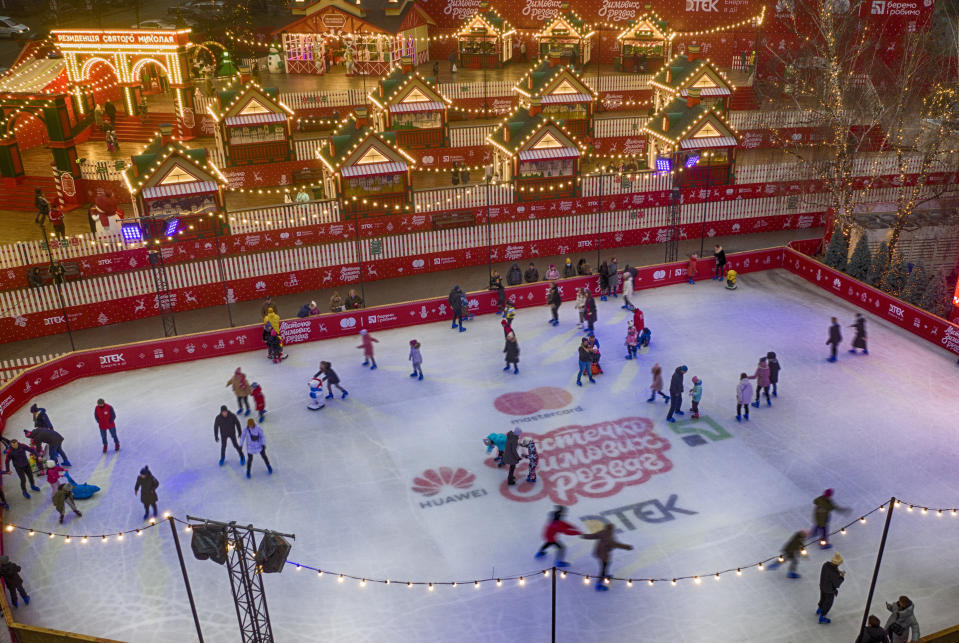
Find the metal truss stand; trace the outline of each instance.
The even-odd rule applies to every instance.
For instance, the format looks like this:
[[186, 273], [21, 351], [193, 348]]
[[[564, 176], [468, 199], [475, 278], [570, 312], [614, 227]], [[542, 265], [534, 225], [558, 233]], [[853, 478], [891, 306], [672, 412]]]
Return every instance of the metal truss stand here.
[[243, 643], [274, 643], [264, 588], [262, 574], [258, 572], [254, 559], [256, 546], [252, 525], [247, 527], [237, 527], [233, 522], [228, 525], [228, 537], [229, 541], [227, 565], [241, 636]]
[[148, 256], [157, 296], [157, 304], [161, 314], [164, 336], [169, 337], [177, 335], [173, 306], [164, 264], [162, 259], [161, 250], [149, 252]]

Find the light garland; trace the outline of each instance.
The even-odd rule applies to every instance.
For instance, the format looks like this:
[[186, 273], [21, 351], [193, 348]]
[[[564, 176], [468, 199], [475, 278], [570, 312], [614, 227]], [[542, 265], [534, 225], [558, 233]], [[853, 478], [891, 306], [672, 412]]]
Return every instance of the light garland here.
[[155, 517], [151, 518], [146, 526], [90, 535], [89, 532], [81, 534], [68, 534], [26, 527], [12, 523], [4, 523], [4, 531], [8, 533], [18, 530], [26, 532], [28, 537], [32, 538], [38, 535], [43, 535], [50, 539], [62, 538], [65, 545], [76, 539], [82, 544], [87, 544], [91, 540], [98, 540], [102, 543], [108, 543], [112, 539], [122, 543], [126, 535], [134, 534], [141, 537], [145, 532], [157, 526], [163, 521], [168, 520], [171, 516], [170, 512], [165, 512], [161, 521]]

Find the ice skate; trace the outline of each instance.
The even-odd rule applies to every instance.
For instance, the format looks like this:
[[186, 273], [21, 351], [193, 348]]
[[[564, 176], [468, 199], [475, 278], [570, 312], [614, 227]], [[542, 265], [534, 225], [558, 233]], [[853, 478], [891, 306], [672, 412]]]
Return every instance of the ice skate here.
[[325, 399], [333, 399], [334, 395], [331, 393], [327, 395], [326, 394]]
[[819, 624], [827, 624], [831, 623], [831, 619], [828, 618], [824, 616], [820, 615], [818, 620]]
[[419, 374], [418, 379], [420, 381], [424, 380], [423, 379], [423, 374], [421, 374], [423, 373]]
[[510, 367], [509, 367], [508, 363], [502, 370], [504, 371], [508, 371]]
[[105, 443], [102, 448], [102, 453], [106, 454], [105, 453], [107, 452], [107, 446]]
[[223, 466], [225, 463], [225, 459], [223, 458], [221, 458], [218, 463], [220, 465], [218, 466]]
[[755, 408], [759, 408], [759, 401], [757, 400], [750, 404]]
[[646, 400], [649, 403], [653, 403], [655, 400], [655, 396], [652, 396]]
[[545, 557], [546, 556], [546, 552], [542, 551], [538, 551], [534, 556], [536, 559], [540, 559]]
[[570, 563], [563, 560], [558, 560], [554, 563], [556, 567], [565, 568], [569, 567]]
[[742, 416], [741, 415], [737, 415], [736, 417], [736, 421], [739, 422], [743, 421], [742, 420]]
[[365, 360], [362, 364], [362, 366], [368, 366], [369, 364], [369, 360]]
[[370, 370], [375, 370], [377, 369], [377, 365], [374, 363], [370, 366]]
[[790, 579], [797, 579], [801, 578], [801, 575], [796, 572], [791, 571], [787, 573], [787, 577]]
[[414, 372], [410, 374], [410, 377], [417, 377], [417, 372], [414, 371]]
[[676, 410], [675, 413], [677, 415], [684, 416], [685, 414], [686, 413], [680, 410]]
[[609, 590], [609, 587], [602, 582], [603, 581], [598, 581], [595, 587], [596, 591], [604, 592]]
[[245, 465], [246, 461], [246, 457], [242, 454], [240, 456], [240, 461], [241, 465]]
[[119, 442], [115, 442], [115, 450], [117, 453], [120, 449], [120, 445]]
[[344, 390], [343, 391], [341, 397], [341, 399], [345, 399], [348, 395], [349, 394], [348, 391]]
[[668, 417], [667, 416], [666, 421], [670, 423], [675, 423], [676, 421], [676, 419], [672, 417]]

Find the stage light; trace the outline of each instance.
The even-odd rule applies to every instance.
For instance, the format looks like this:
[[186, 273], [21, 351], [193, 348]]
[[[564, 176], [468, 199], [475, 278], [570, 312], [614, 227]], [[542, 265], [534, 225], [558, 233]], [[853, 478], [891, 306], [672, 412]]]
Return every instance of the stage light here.
[[180, 218], [172, 218], [167, 221], [165, 229], [164, 236], [171, 237], [175, 235], [180, 225]]
[[667, 157], [657, 157], [655, 161], [656, 170], [662, 172], [667, 172], [671, 171], [671, 159]]
[[143, 241], [143, 231], [138, 223], [121, 223], [121, 235], [124, 241], [128, 243], [138, 243]]
[[195, 558], [202, 560], [210, 559], [221, 565], [225, 564], [227, 557], [227, 533], [225, 527], [209, 525], [194, 525], [191, 545]]
[[688, 169], [694, 167], [698, 163], [700, 159], [700, 155], [696, 154], [688, 156], [683, 166]]
[[255, 555], [255, 562], [260, 566], [263, 573], [281, 573], [286, 564], [286, 561], [291, 548], [290, 544], [286, 539], [279, 535], [272, 533], [266, 533], [259, 545]]

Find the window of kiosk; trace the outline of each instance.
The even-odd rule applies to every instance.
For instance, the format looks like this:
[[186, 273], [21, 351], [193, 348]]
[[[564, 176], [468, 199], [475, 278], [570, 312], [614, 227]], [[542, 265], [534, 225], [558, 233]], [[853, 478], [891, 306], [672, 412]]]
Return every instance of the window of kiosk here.
[[526, 179], [573, 176], [574, 171], [575, 159], [555, 159], [553, 160], [523, 161], [519, 164], [520, 174], [520, 178]]
[[719, 149], [711, 150], [708, 157], [704, 159], [709, 166], [724, 165], [729, 163], [729, 150], [726, 148], [721, 148]]
[[348, 198], [354, 196], [360, 198], [372, 195], [396, 193], [401, 192], [405, 189], [402, 174], [394, 174], [390, 175], [380, 175], [364, 177], [355, 177], [346, 179], [343, 183], [344, 187], [344, 196]]
[[460, 41], [460, 49], [461, 53], [472, 54], [483, 54], [492, 55], [496, 53], [496, 37], [489, 37], [481, 36], [479, 37], [471, 37]]
[[587, 109], [585, 105], [581, 103], [563, 103], [559, 104], [553, 103], [545, 106], [543, 110], [544, 114], [559, 119], [584, 119], [588, 117]]
[[442, 113], [436, 112], [413, 112], [401, 113], [394, 115], [393, 119], [394, 129], [432, 129], [442, 127]]
[[180, 216], [206, 214], [216, 212], [217, 208], [216, 200], [214, 194], [200, 194], [196, 195], [186, 195], [145, 201], [149, 216]]
[[254, 126], [242, 126], [228, 128], [231, 145], [240, 145], [275, 142], [286, 140], [286, 134], [284, 124], [280, 123], [273, 123]]

